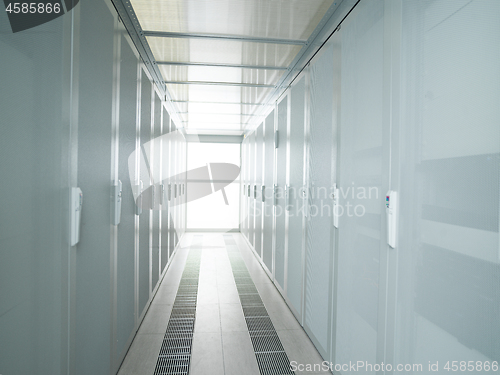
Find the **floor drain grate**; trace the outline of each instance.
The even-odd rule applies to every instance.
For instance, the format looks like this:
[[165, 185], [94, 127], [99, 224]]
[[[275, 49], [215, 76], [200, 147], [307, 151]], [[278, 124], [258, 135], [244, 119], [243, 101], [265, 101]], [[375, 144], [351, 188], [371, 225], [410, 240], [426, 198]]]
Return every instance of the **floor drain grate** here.
[[[168, 323], [158, 358], [155, 370], [153, 375], [171, 375], [175, 374], [184, 375], [188, 375], [191, 356], [191, 351], [195, 321], [201, 253], [201, 248], [194, 248], [192, 247], [186, 261], [186, 264], [181, 278]], [[200, 243], [203, 236], [195, 236], [193, 243]]]
[[290, 362], [259, 294], [244, 262], [240, 254], [232, 235], [224, 235], [224, 238], [235, 282], [238, 292], [244, 315], [261, 375], [292, 375], [295, 373], [291, 369]]

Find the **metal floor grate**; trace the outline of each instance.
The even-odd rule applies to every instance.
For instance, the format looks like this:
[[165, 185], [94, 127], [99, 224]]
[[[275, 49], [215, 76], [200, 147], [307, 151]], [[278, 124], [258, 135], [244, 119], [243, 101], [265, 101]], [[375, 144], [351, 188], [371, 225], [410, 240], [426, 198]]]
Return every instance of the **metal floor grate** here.
[[256, 353], [257, 360], [260, 371], [262, 375], [280, 375], [295, 374], [291, 369], [289, 360], [285, 352], [283, 351], [281, 352], [270, 352]]
[[254, 331], [274, 331], [275, 333], [274, 327], [270, 318], [270, 317], [266, 316], [268, 317], [245, 317], [246, 323], [250, 334]]
[[[199, 275], [201, 255], [201, 247], [191, 247], [179, 285], [170, 316], [158, 358], [155, 370], [153, 375], [188, 375], [190, 362], [194, 328], [195, 322]], [[200, 243], [202, 239], [201, 235], [195, 237], [193, 243]]]
[[234, 239], [232, 235], [224, 235], [227, 251], [243, 311], [245, 319], [250, 336], [261, 375], [292, 375], [295, 373], [291, 369], [290, 362], [259, 294], [245, 264]]
[[252, 343], [255, 353], [270, 352], [283, 352], [284, 349], [278, 336], [276, 331], [266, 331], [262, 332], [252, 332], [250, 335]]
[[248, 284], [246, 285], [237, 285], [237, 289], [239, 294], [258, 294], [258, 292], [257, 288], [253, 285], [248, 285]]

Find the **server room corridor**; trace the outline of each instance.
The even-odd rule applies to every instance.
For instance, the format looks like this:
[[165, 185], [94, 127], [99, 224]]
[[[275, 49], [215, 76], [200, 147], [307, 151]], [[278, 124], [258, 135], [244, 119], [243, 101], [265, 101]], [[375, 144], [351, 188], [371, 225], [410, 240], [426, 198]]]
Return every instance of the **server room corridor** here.
[[500, 0], [42, 0], [34, 2], [4, 0], [0, 14], [0, 375], [304, 375], [308, 374], [427, 375], [500, 375]]

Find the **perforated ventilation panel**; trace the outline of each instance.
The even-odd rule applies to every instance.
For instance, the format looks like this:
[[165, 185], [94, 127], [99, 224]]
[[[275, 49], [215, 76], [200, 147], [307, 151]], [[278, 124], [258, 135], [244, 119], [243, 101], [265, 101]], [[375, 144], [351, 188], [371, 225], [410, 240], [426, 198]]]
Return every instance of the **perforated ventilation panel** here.
[[290, 367], [290, 362], [269, 316], [262, 300], [259, 295], [237, 246], [232, 235], [224, 235], [226, 246], [245, 319], [260, 372], [263, 375], [283, 375], [294, 374]]
[[[189, 253], [179, 286], [158, 358], [154, 374], [159, 375], [183, 374], [187, 375], [189, 372], [193, 334], [195, 322], [199, 275], [201, 256], [201, 247], [192, 247]], [[201, 242], [202, 236], [195, 236], [194, 242]]]

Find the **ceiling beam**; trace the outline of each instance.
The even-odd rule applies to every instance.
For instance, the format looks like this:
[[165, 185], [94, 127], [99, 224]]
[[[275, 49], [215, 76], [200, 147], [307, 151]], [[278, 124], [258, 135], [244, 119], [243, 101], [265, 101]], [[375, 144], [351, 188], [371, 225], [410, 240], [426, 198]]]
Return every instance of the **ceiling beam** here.
[[270, 106], [270, 104], [262, 103], [241, 102], [220, 102], [200, 101], [194, 101], [184, 100], [186, 101], [180, 100], [172, 100], [172, 102], [177, 103], [181, 103], [188, 104], [192, 103], [201, 104], [222, 104], [239, 105], [260, 106]]
[[192, 134], [186, 134], [186, 142], [205, 143], [203, 142], [212, 143], [238, 143], [236, 144], [242, 143], [243, 139], [243, 135], [220, 135], [198, 134], [200, 135]]
[[238, 68], [252, 69], [273, 70], [282, 70], [286, 71], [289, 67], [264, 66], [258, 65], [230, 64], [216, 63], [205, 63], [185, 62], [163, 61], [157, 61], [156, 63], [159, 65], [189, 66], [210, 67]]
[[259, 116], [254, 114], [236, 113], [218, 113], [216, 112], [212, 113], [208, 113], [188, 112], [178, 112], [178, 114], [183, 115], [204, 115], [202, 116], [208, 115], [227, 116], [243, 116], [252, 117]]
[[204, 85], [227, 86], [249, 87], [266, 88], [275, 88], [275, 86], [273, 85], [257, 84], [245, 83], [241, 83], [219, 82], [197, 81], [164, 81], [165, 84], [172, 84], [195, 85]]
[[178, 38], [204, 39], [221, 40], [228, 40], [244, 42], [267, 43], [277, 44], [298, 45], [305, 45], [308, 41], [300, 40], [283, 39], [271, 38], [253, 37], [233, 35], [219, 34], [211, 34], [189, 33], [170, 32], [152, 31], [142, 31], [142, 35], [146, 37], [155, 37]]

